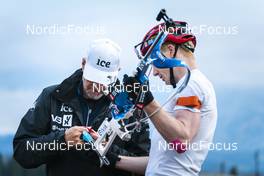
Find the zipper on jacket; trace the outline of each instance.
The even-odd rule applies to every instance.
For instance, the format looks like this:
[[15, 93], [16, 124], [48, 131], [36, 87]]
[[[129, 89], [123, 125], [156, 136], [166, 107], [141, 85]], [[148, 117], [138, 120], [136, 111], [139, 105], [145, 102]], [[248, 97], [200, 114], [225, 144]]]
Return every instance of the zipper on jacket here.
[[87, 106], [88, 110], [87, 116], [86, 119], [86, 126], [87, 128], [89, 124], [89, 120], [90, 116], [92, 110]]

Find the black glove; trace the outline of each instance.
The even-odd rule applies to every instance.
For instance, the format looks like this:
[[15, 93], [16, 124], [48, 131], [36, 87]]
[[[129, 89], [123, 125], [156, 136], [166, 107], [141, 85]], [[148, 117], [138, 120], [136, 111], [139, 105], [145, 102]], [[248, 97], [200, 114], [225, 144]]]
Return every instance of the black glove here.
[[121, 159], [116, 153], [109, 151], [108, 152], [106, 155], [107, 160], [108, 159], [110, 164], [109, 165], [105, 165], [106, 167], [115, 168], [116, 162], [121, 160]]
[[116, 88], [119, 89], [121, 85], [119, 79], [115, 79], [117, 80], [108, 87], [108, 91], [111, 92], [115, 90]]
[[149, 85], [148, 83], [142, 86], [137, 80], [135, 77], [129, 76], [125, 74], [123, 79], [123, 83], [125, 87], [125, 89], [128, 93], [129, 96], [139, 109], [142, 109], [151, 102], [152, 102], [154, 98], [150, 90], [149, 89]]

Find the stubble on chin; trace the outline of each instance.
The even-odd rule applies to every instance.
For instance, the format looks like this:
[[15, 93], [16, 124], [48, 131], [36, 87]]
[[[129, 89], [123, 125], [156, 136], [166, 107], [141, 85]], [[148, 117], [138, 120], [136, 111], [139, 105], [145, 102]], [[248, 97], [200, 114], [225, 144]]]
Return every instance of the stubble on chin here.
[[90, 93], [85, 93], [85, 96], [83, 96], [87, 99], [97, 100], [101, 98], [103, 95], [103, 94], [98, 95], [94, 95]]

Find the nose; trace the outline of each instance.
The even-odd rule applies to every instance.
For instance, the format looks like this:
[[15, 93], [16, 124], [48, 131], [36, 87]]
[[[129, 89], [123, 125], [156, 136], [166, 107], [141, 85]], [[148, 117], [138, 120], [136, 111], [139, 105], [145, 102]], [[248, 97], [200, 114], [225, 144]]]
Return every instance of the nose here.
[[100, 83], [93, 82], [93, 84], [92, 82], [93, 86], [97, 88], [96, 91], [96, 92], [100, 92], [105, 89], [104, 88], [103, 84], [98, 84]]
[[158, 75], [158, 71], [156, 67], [153, 66], [153, 76], [157, 76]]

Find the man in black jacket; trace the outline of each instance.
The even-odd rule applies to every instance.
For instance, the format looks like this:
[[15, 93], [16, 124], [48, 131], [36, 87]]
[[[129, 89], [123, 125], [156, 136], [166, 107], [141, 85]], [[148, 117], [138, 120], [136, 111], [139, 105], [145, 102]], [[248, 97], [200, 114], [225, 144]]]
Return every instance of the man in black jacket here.
[[99, 167], [99, 160], [97, 154], [90, 148], [84, 147], [84, 144], [80, 137], [83, 131], [87, 131], [88, 126], [96, 131], [105, 118], [110, 116], [109, 107], [111, 101], [97, 88], [111, 84], [116, 81], [119, 67], [120, 48], [113, 42], [106, 39], [94, 41], [91, 46], [87, 59], [83, 59], [82, 64], [82, 69], [78, 70], [68, 78], [64, 80], [61, 84], [52, 86], [45, 88], [38, 98], [35, 103], [35, 107], [29, 109], [21, 121], [13, 142], [14, 157], [23, 168], [34, 168], [46, 163], [47, 175], [52, 176], [82, 175], [89, 176], [119, 176], [132, 175], [130, 173], [115, 169], [115, 163], [121, 159], [117, 156], [143, 156], [148, 155], [149, 143], [148, 126], [143, 126], [141, 132], [133, 134], [131, 140], [127, 142], [122, 141], [117, 137], [106, 156], [110, 162], [109, 166]]

